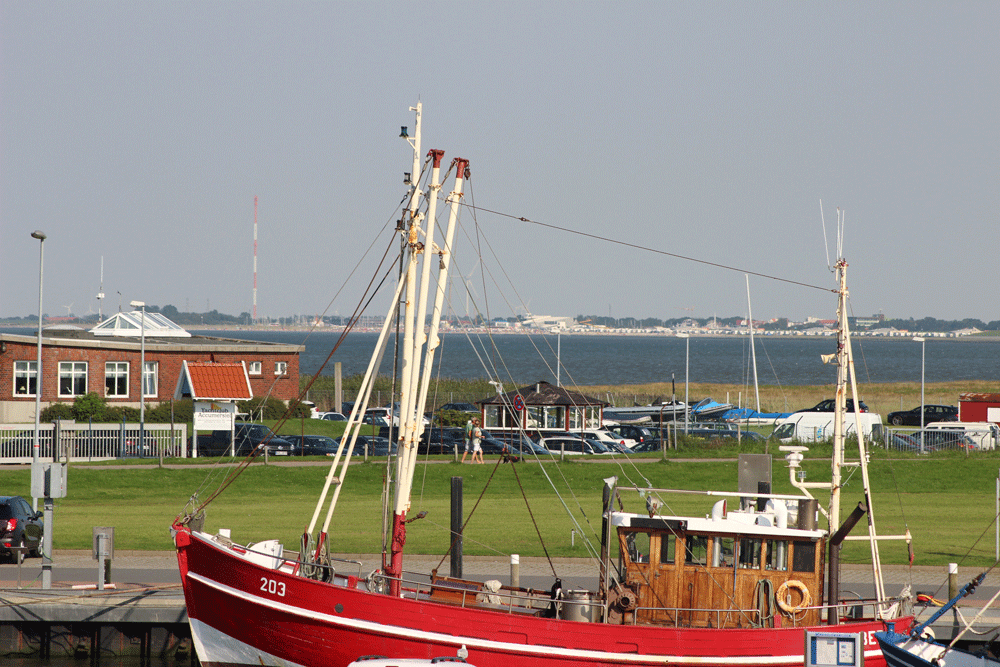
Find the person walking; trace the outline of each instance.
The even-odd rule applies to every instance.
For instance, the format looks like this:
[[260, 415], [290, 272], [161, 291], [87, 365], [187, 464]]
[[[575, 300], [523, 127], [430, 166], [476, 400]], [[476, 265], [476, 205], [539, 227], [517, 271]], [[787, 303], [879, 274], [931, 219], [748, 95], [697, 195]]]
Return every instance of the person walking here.
[[464, 436], [464, 452], [460, 463], [464, 464], [470, 452], [473, 432], [474, 428], [474, 418], [470, 417], [465, 427]]
[[480, 426], [480, 421], [478, 417], [473, 419], [473, 427], [471, 435], [472, 447], [472, 456], [471, 463], [476, 463], [478, 458], [478, 463], [483, 464], [484, 462], [482, 453], [481, 442], [483, 435]]

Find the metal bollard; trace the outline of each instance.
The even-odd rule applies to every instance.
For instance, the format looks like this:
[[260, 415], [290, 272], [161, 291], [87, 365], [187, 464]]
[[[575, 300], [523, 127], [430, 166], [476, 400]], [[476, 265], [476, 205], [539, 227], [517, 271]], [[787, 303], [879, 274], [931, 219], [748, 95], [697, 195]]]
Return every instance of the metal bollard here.
[[949, 598], [954, 598], [958, 593], [958, 567], [957, 563], [948, 563], [948, 576]]
[[520, 588], [519, 579], [519, 554], [511, 554], [510, 559], [510, 584], [512, 588]]

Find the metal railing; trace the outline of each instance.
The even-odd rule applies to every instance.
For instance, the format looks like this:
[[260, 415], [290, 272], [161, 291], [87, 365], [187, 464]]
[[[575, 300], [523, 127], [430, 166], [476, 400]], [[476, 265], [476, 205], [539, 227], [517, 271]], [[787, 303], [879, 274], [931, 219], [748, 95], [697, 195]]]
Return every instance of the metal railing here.
[[[140, 446], [140, 426], [134, 423], [116, 424], [97, 424], [62, 421], [57, 424], [40, 424], [39, 429], [39, 459], [52, 461], [55, 453], [71, 462], [109, 460], [135, 458], [187, 457], [187, 424], [144, 424], [144, 443]], [[0, 424], [0, 463], [8, 464], [21, 463], [31, 463], [33, 456], [34, 424]], [[53, 440], [57, 440], [57, 448], [53, 447]]]

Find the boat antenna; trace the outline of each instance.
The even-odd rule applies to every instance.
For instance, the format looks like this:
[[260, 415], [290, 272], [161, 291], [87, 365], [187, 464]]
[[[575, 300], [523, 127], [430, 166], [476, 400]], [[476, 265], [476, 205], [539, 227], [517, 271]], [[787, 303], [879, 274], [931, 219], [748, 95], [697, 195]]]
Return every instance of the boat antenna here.
[[834, 269], [830, 262], [828, 243], [827, 235], [825, 227], [825, 220], [822, 202], [821, 198], [819, 204], [820, 202], [821, 223], [827, 264], [828, 266], [828, 270], [833, 271]]

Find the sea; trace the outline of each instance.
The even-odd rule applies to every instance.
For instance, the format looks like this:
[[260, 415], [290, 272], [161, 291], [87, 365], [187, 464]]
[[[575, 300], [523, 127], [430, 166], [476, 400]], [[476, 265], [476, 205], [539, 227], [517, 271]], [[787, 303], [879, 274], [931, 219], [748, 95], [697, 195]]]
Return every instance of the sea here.
[[[687, 339], [655, 335], [547, 335], [464, 333], [444, 333], [436, 359], [440, 377], [463, 379], [490, 378], [511, 387], [510, 382], [560, 381], [564, 385], [624, 385], [674, 381], [695, 383], [754, 384], [754, 357], [759, 385], [819, 385], [836, 383], [836, 367], [822, 362], [821, 356], [836, 353], [836, 336], [755, 336], [752, 351], [749, 336], [693, 336]], [[857, 378], [860, 383], [921, 382], [921, 372], [926, 383], [969, 380], [1000, 381], [1000, 338], [926, 338], [923, 344], [904, 338], [857, 337], [852, 340]], [[258, 330], [192, 332], [244, 340], [256, 340], [305, 345], [300, 358], [300, 373], [333, 375], [335, 362], [341, 362], [344, 377], [364, 372], [377, 338], [377, 333], [354, 332], [335, 349], [340, 333], [327, 331]], [[382, 359], [381, 372], [391, 374], [393, 365], [391, 347]]]

